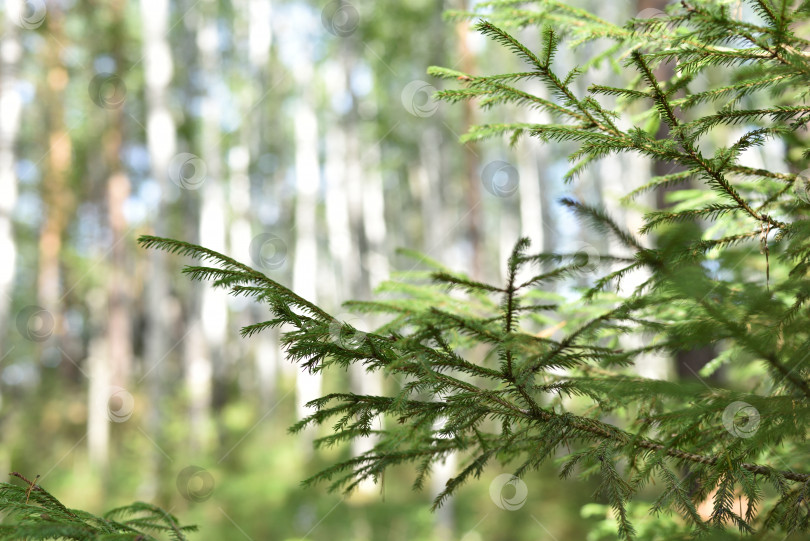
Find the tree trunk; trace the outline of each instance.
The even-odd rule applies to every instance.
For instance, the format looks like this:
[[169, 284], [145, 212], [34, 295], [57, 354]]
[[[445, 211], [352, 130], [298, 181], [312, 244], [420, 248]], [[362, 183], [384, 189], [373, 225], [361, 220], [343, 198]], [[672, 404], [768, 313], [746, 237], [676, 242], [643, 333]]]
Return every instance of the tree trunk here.
[[[467, 233], [471, 254], [470, 276], [479, 279], [483, 277], [483, 264], [484, 242], [482, 230], [483, 226], [483, 211], [481, 198], [480, 159], [478, 146], [472, 143], [465, 143], [464, 172], [467, 224]], [[458, 55], [461, 71], [465, 73], [474, 73], [476, 68], [475, 63], [475, 57], [469, 46], [469, 21], [463, 20], [456, 25], [456, 39], [458, 46]], [[462, 133], [466, 133], [476, 122], [475, 117], [476, 105], [470, 100], [464, 100], [463, 105], [463, 118]], [[468, 0], [457, 0], [457, 8], [463, 12], [468, 11]]]
[[39, 239], [38, 286], [38, 302], [53, 318], [53, 338], [58, 342], [62, 334], [62, 310], [60, 257], [64, 233], [71, 216], [74, 200], [69, 184], [69, 173], [72, 161], [72, 142], [65, 123], [65, 90], [70, 76], [62, 63], [61, 55], [68, 42], [64, 29], [64, 15], [58, 5], [51, 5], [46, 20], [48, 39], [46, 58], [47, 75], [41, 102], [47, 106], [48, 153], [41, 193], [45, 216]]
[[448, 232], [448, 225], [445, 219], [445, 214], [442, 210], [443, 202], [441, 183], [443, 162], [441, 151], [441, 135], [435, 126], [427, 126], [419, 144], [419, 163], [413, 171], [415, 177], [414, 184], [420, 205], [422, 224], [422, 251], [445, 264], [451, 264], [450, 258], [446, 256], [448, 250], [442, 248], [452, 240]]
[[[201, 203], [198, 228], [200, 244], [221, 253], [226, 253], [225, 191], [222, 160], [220, 103], [214, 93], [215, 81], [222, 69], [220, 58], [220, 37], [217, 25], [216, 8], [217, 4], [209, 0], [203, 7], [197, 38], [202, 75], [207, 79], [206, 92], [201, 103], [202, 125], [201, 158], [205, 165], [206, 176], [201, 185]], [[203, 346], [188, 359], [186, 376], [190, 400], [190, 421], [191, 437], [195, 452], [204, 450], [210, 409], [216, 418], [226, 402], [224, 352], [228, 313], [227, 292], [220, 288], [202, 287], [199, 308], [199, 330]]]
[[20, 114], [22, 106], [22, 100], [16, 88], [18, 67], [23, 51], [18, 28], [13, 22], [10, 13], [21, 12], [24, 8], [23, 0], [6, 0], [5, 5], [6, 16], [3, 22], [3, 32], [0, 41], [0, 251], [3, 255], [4, 262], [0, 269], [0, 351], [4, 351], [3, 346], [9, 326], [9, 313], [11, 305], [17, 250], [13, 227], [13, 212], [17, 201], [18, 183], [15, 167], [16, 159], [15, 148], [20, 125]]
[[[351, 92], [353, 106], [348, 121], [351, 127], [349, 132], [355, 139], [351, 147], [356, 150], [363, 149], [361, 154], [354, 157], [358, 165], [362, 199], [362, 238], [366, 240], [362, 245], [361, 258], [366, 270], [365, 277], [366, 281], [361, 290], [354, 289], [351, 293], [353, 299], [365, 293], [370, 297], [374, 289], [383, 281], [389, 278], [389, 263], [387, 253], [387, 229], [385, 219], [384, 190], [381, 168], [381, 150], [377, 135], [373, 132], [364, 134], [358, 130], [359, 98], [355, 93]], [[352, 392], [363, 395], [381, 396], [383, 387], [381, 372], [369, 372], [360, 364], [351, 365], [349, 376]], [[352, 441], [352, 452], [356, 455], [371, 450], [378, 441], [376, 435]], [[379, 321], [370, 315], [366, 315], [363, 320], [348, 321], [362, 332], [372, 331]], [[378, 490], [371, 480], [365, 480], [358, 488], [360, 497], [371, 497], [377, 494]], [[373, 92], [365, 98], [365, 105], [372, 111], [376, 110]], [[345, 67], [347, 73], [351, 66], [348, 58], [344, 57]], [[383, 430], [383, 419], [379, 417], [377, 429]], [[371, 137], [370, 145], [362, 139], [363, 135]], [[358, 344], [356, 336], [352, 343]]]
[[[110, 262], [107, 286], [108, 306], [108, 315], [106, 331], [109, 349], [108, 354], [111, 365], [111, 386], [126, 387], [130, 377], [132, 351], [131, 328], [130, 265], [127, 259], [128, 246], [126, 235], [127, 224], [124, 212], [124, 207], [131, 190], [130, 181], [121, 160], [124, 135], [124, 121], [123, 102], [116, 107], [109, 110], [108, 124], [103, 137], [105, 148], [105, 164], [109, 174], [107, 182], [107, 203], [108, 223], [111, 233]], [[115, 33], [123, 33], [125, 0], [115, 0], [110, 6], [113, 18], [110, 30]], [[119, 69], [123, 68], [125, 60], [120, 41], [116, 41], [111, 53]]]
[[[368, 287], [370, 292], [389, 277], [389, 264], [387, 252], [387, 230], [385, 216], [384, 181], [381, 169], [381, 153], [380, 144], [376, 140], [376, 135], [373, 135], [374, 140], [371, 145], [366, 144], [360, 145], [364, 150], [360, 157], [361, 175], [363, 182], [362, 196], [363, 218], [363, 229], [367, 244], [363, 260], [368, 272]], [[376, 103], [373, 103], [373, 97], [367, 97], [367, 104], [372, 104], [373, 110], [376, 110]], [[352, 101], [357, 103], [356, 95]]]
[[[129, 284], [130, 267], [127, 263], [126, 221], [123, 208], [130, 191], [130, 183], [121, 161], [121, 156], [124, 134], [123, 101], [126, 97], [123, 85], [117, 77], [106, 79], [105, 86], [115, 90], [111, 95], [101, 94], [101, 84], [90, 92], [99, 92], [91, 96], [107, 117], [102, 136], [105, 168], [107, 172], [106, 195], [107, 220], [111, 238], [106, 287], [106, 305], [102, 309], [107, 317], [100, 321], [104, 335], [102, 349], [92, 352], [90, 358], [90, 400], [98, 405], [105, 398], [109, 400], [115, 389], [127, 389], [130, 374], [132, 351]], [[107, 404], [107, 408], [91, 410], [88, 421], [91, 425], [88, 431], [89, 454], [91, 462], [106, 471], [108, 458], [109, 436], [107, 413], [110, 407], [117, 411], [122, 407], [126, 409], [128, 405], [121, 402], [122, 396], [114, 399], [117, 405]], [[109, 31], [114, 35], [123, 32], [124, 0], [117, 0], [109, 5], [111, 26]], [[119, 41], [115, 41], [111, 54], [118, 70], [123, 72], [124, 60]]]
[[[16, 160], [16, 144], [19, 131], [22, 100], [16, 88], [18, 77], [18, 67], [23, 54], [23, 49], [20, 40], [19, 27], [12, 22], [12, 13], [21, 13], [25, 7], [23, 0], [5, 0], [5, 13], [0, 40], [0, 253], [4, 254], [4, 263], [0, 267], [0, 355], [5, 355], [9, 349], [5, 347], [10, 321], [15, 321], [10, 316], [17, 255], [17, 248], [14, 235], [13, 214], [17, 199], [18, 189], [18, 180], [15, 168]], [[0, 452], [0, 468], [9, 468], [11, 456], [7, 445]], [[9, 421], [4, 418], [4, 425]]]
[[[146, 104], [146, 139], [150, 162], [150, 175], [159, 188], [160, 194], [166, 194], [176, 187], [170, 183], [169, 174], [170, 161], [176, 152], [176, 127], [168, 105], [168, 89], [174, 73], [173, 57], [168, 38], [169, 0], [140, 0], [143, 35], [143, 62]], [[145, 332], [143, 354], [143, 365], [149, 402], [149, 408], [146, 420], [147, 429], [153, 439], [159, 440], [163, 424], [161, 409], [165, 394], [165, 357], [172, 353], [169, 341], [170, 329], [175, 328], [176, 320], [172, 315], [175, 310], [170, 297], [166, 254], [160, 250], [148, 250], [147, 261], [144, 308], [145, 320]], [[158, 491], [159, 478], [163, 456], [159, 453], [154, 453], [140, 490], [145, 500], [154, 498]], [[158, 202], [150, 217], [155, 236], [168, 236], [167, 216], [168, 208], [165, 195]]]
[[[698, 371], [716, 355], [713, 347], [709, 346], [693, 350], [678, 352], [675, 359], [675, 365], [678, 376], [683, 379], [690, 379], [699, 378]], [[656, 190], [656, 205], [658, 209], [664, 209], [671, 205], [666, 203], [666, 194], [690, 186], [690, 181]], [[682, 171], [683, 169], [668, 162], [654, 161], [652, 173], [656, 176], [670, 174]], [[669, 0], [638, 0], [638, 7], [639, 13], [646, 9], [654, 9], [663, 11], [670, 2]], [[667, 80], [673, 76], [675, 65], [671, 62], [663, 62], [655, 71], [656, 77], [660, 80]], [[656, 139], [663, 139], [669, 136], [669, 128], [666, 123], [662, 121], [656, 134]]]
[[[272, 123], [268, 119], [267, 109], [261, 101], [259, 107], [256, 102], [264, 97], [264, 92], [275, 84], [271, 79], [270, 50], [273, 38], [273, 30], [271, 25], [272, 11], [272, 4], [270, 0], [248, 0], [248, 53], [253, 79], [260, 82], [258, 88], [262, 95], [254, 92], [249, 103], [244, 104], [251, 109], [244, 117], [252, 119], [245, 143], [254, 162], [262, 148], [262, 134]], [[256, 372], [257, 376], [256, 381], [263, 411], [276, 406], [277, 380], [281, 361], [278, 329], [265, 331], [256, 337], [254, 353]], [[264, 319], [267, 313], [265, 307], [252, 304], [251, 315], [252, 321]], [[250, 180], [248, 176], [247, 194], [250, 198]], [[254, 202], [250, 199], [249, 204], [252, 208]], [[236, 250], [238, 242], [233, 245]]]
[[[520, 210], [520, 223], [521, 235], [530, 239], [532, 252], [542, 252], [545, 244], [543, 201], [549, 195], [542, 192], [549, 190], [545, 181], [544, 169], [549, 157], [549, 151], [547, 146], [540, 143], [536, 138], [524, 137], [517, 146], [519, 179], [518, 184], [518, 191]], [[547, 115], [538, 115], [534, 119], [530, 113], [526, 122], [543, 122], [547, 121]]]
[[[317, 304], [318, 259], [317, 254], [317, 198], [320, 182], [318, 152], [318, 135], [316, 114], [309, 95], [306, 92], [304, 97], [296, 104], [294, 114], [295, 138], [295, 167], [296, 189], [295, 216], [295, 249], [293, 269], [293, 290], [302, 297]], [[321, 396], [321, 374], [308, 372], [299, 370], [296, 381], [296, 410], [299, 420], [312, 412], [304, 404]], [[305, 453], [311, 454], [312, 431], [308, 431], [302, 439]], [[301, 74], [298, 84], [303, 88], [308, 88], [312, 85], [311, 74]]]
[[358, 263], [360, 259], [350, 226], [348, 201], [349, 196], [346, 184], [346, 131], [334, 121], [328, 129], [326, 136], [325, 192], [326, 216], [330, 257], [333, 263], [334, 281], [333, 297], [330, 301], [333, 307], [337, 307], [356, 291], [360, 273]]

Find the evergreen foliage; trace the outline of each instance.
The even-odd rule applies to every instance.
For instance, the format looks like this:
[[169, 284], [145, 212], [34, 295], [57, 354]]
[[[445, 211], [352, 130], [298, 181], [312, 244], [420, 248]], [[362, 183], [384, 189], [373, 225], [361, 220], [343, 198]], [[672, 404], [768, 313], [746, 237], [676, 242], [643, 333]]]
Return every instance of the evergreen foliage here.
[[87, 512], [68, 508], [33, 480], [29, 480], [18, 473], [14, 472], [10, 474], [23, 480], [28, 485], [24, 487], [8, 483], [0, 483], [0, 510], [6, 517], [6, 521], [0, 525], [0, 540], [38, 540], [43, 539], [117, 541], [157, 541], [161, 539], [186, 540], [186, 533], [196, 531], [196, 526], [180, 526], [176, 517], [157, 506], [142, 502], [138, 502], [111, 510], [102, 516], [96, 516]]
[[[326, 481], [332, 489], [352, 490], [364, 479], [382, 480], [385, 469], [404, 463], [417, 466], [414, 487], [420, 488], [436, 462], [458, 452], [466, 462], [433, 503], [435, 508], [492, 463], [508, 464], [518, 476], [550, 460], [559, 461], [561, 475], [599, 478], [599, 499], [612, 507], [621, 539], [637, 538], [630, 502], [643, 490], [657, 494], [651, 512], [678, 514], [690, 536], [734, 529], [747, 533], [763, 530], [804, 533], [810, 525], [810, 464], [806, 443], [810, 412], [809, 224], [810, 192], [802, 171], [809, 156], [801, 131], [810, 116], [808, 42], [795, 31], [810, 20], [810, 1], [745, 0], [758, 19], [740, 19], [731, 1], [690, 0], [671, 6], [668, 15], [616, 25], [560, 1], [523, 2], [497, 0], [477, 4], [490, 11], [475, 27], [526, 63], [525, 71], [485, 76], [432, 67], [430, 74], [462, 83], [462, 88], [439, 91], [439, 97], [450, 102], [473, 99], [484, 108], [510, 103], [549, 112], [554, 124], [491, 123], [473, 128], [463, 140], [530, 135], [550, 143], [575, 143], [566, 179], [573, 182], [589, 164], [614, 153], [634, 152], [673, 165], [672, 173], [656, 177], [627, 197], [666, 187], [676, 190], [677, 206], [649, 212], [640, 231], [628, 231], [603, 210], [569, 198], [561, 202], [587, 224], [613, 237], [622, 252], [591, 258], [581, 253], [532, 253], [528, 239], [519, 239], [508, 261], [506, 283], [485, 283], [420, 257], [427, 270], [402, 273], [380, 288], [378, 300], [346, 303], [351, 311], [387, 315], [387, 322], [371, 333], [361, 332], [252, 268], [214, 251], [178, 240], [143, 235], [141, 245], [201, 260], [183, 271], [189, 276], [267, 304], [273, 316], [242, 330], [245, 337], [279, 326], [288, 357], [312, 372], [358, 364], [388, 376], [386, 396], [333, 393], [310, 402], [316, 411], [290, 430], [331, 423], [332, 433], [315, 441], [318, 447], [332, 446], [374, 433], [378, 438], [374, 448], [313, 475], [306, 483]], [[633, 366], [650, 355], [670, 355], [707, 346], [714, 347], [717, 357], [700, 371], [706, 378], [722, 368], [738, 379], [702, 381], [653, 380], [637, 376]], [[775, 138], [783, 143], [790, 172], [743, 166], [742, 154]], [[555, 71], [554, 56], [565, 39], [569, 47], [597, 41], [602, 50], [589, 63], [566, 74]], [[632, 77], [626, 88], [593, 85], [581, 96], [573, 84], [584, 72], [605, 62]], [[580, 282], [589, 280], [576, 301], [543, 290], [551, 282]], [[510, 31], [544, 24], [539, 52], [529, 49]], [[526, 80], [542, 81], [548, 96], [534, 95], [519, 86]], [[656, 68], [668, 61], [676, 63], [675, 76], [660, 80]], [[646, 277], [628, 293], [618, 286], [630, 275]], [[719, 72], [725, 83], [706, 88], [704, 74]], [[709, 517], [700, 515], [698, 503], [711, 501]], [[665, 138], [655, 138], [661, 121], [669, 128]], [[729, 146], [720, 143], [729, 132], [739, 134]]]

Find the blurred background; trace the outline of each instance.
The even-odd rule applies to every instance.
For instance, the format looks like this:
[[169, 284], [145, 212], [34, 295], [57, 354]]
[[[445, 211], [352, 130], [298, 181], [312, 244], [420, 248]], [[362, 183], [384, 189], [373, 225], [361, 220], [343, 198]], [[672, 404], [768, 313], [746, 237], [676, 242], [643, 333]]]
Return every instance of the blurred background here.
[[[286, 428], [307, 412], [304, 403], [330, 390], [381, 393], [385, 383], [360, 371], [311, 376], [285, 360], [273, 332], [241, 340], [239, 327], [265, 319], [265, 308], [189, 281], [178, 271], [192, 261], [138, 248], [139, 234], [156, 234], [202, 244], [251, 265], [364, 331], [376, 324], [340, 309], [346, 299], [366, 299], [393, 271], [413, 269], [415, 262], [397, 255], [397, 247], [410, 248], [480, 279], [501, 280], [507, 256], [518, 236], [529, 235], [533, 250], [581, 250], [591, 256], [610, 248], [555, 204], [563, 194], [604, 205], [635, 228], [639, 211], [617, 207], [616, 199], [649, 178], [655, 164], [633, 156], [611, 157], [588, 170], [576, 184], [563, 184], [568, 146], [541, 146], [533, 141], [462, 144], [457, 141], [472, 123], [549, 120], [534, 111], [504, 107], [482, 112], [473, 104], [441, 105], [431, 97], [443, 84], [426, 75], [427, 66], [439, 65], [484, 75], [524, 69], [506, 52], [471, 31], [468, 24], [442, 18], [446, 9], [472, 9], [464, 0], [411, 0], [407, 2], [256, 0], [3, 0], [0, 78], [0, 471], [42, 476], [40, 484], [70, 506], [97, 512], [138, 499], [158, 503], [201, 529], [194, 539], [312, 540], [559, 539], [613, 539], [608, 507], [591, 502], [592, 486], [557, 479], [552, 467], [515, 482], [494, 467], [435, 514], [429, 504], [464, 457], [449, 458], [422, 492], [411, 491], [412, 471], [397, 468], [386, 475], [384, 486], [365, 486], [349, 497], [299, 485], [301, 480], [352, 451], [342, 448], [313, 452], [310, 440], [319, 434], [287, 435]], [[616, 23], [664, 7], [664, 0], [577, 1], [573, 3]], [[561, 51], [556, 64], [561, 73], [589, 59], [596, 45]], [[622, 84], [618, 75], [604, 64], [576, 84], [581, 96], [591, 82]], [[666, 378], [671, 364], [653, 358], [640, 372]], [[538, 28], [518, 32], [526, 44], [537, 45]]]

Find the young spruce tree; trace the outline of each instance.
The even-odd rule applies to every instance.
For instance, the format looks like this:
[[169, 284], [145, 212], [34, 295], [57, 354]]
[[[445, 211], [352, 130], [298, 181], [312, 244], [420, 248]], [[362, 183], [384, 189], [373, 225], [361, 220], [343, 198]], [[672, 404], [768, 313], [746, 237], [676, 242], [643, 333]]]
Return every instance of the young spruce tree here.
[[[536, 137], [547, 143], [576, 142], [566, 180], [572, 182], [590, 165], [609, 154], [631, 152], [671, 164], [676, 172], [655, 178], [626, 198], [665, 188], [676, 192], [676, 206], [647, 213], [640, 231], [627, 231], [602, 209], [568, 198], [560, 201], [584, 222], [612, 237], [626, 249], [621, 255], [602, 254], [596, 263], [580, 253], [533, 253], [528, 239], [519, 239], [509, 260], [506, 283], [483, 283], [434, 263], [429, 271], [408, 273], [381, 287], [379, 301], [346, 303], [349, 310], [388, 315], [388, 323], [365, 335], [258, 271], [215, 251], [177, 240], [144, 236], [141, 245], [199, 259], [202, 263], [184, 268], [189, 276], [267, 304], [273, 316], [243, 329], [245, 338], [272, 327], [284, 327], [283, 343], [289, 358], [312, 372], [358, 364], [391, 376], [385, 397], [336, 392], [313, 401], [314, 413], [291, 429], [334, 422], [332, 434], [316, 441], [319, 446], [334, 445], [374, 433], [378, 439], [373, 449], [316, 474], [306, 482], [328, 481], [333, 489], [352, 490], [362, 479], [380, 480], [386, 468], [407, 462], [417, 465], [416, 487], [421, 487], [433, 464], [454, 452], [464, 458], [463, 467], [435, 500], [434, 508], [492, 462], [511, 465], [517, 477], [549, 460], [559, 460], [561, 476], [597, 476], [600, 498], [612, 507], [620, 539], [635, 539], [638, 525], [629, 503], [642, 491], [655, 494], [651, 514], [675, 513], [683, 536], [726, 536], [731, 527], [747, 533], [777, 531], [779, 538], [810, 527], [810, 459], [805, 435], [810, 424], [810, 237], [810, 179], [800, 173], [810, 155], [804, 143], [810, 73], [810, 41], [800, 36], [810, 18], [810, 0], [743, 0], [701, 0], [672, 4], [666, 15], [615, 25], [563, 1], [541, 0], [532, 3], [496, 0], [477, 4], [487, 15], [475, 28], [523, 60], [524, 71], [486, 76], [433, 67], [428, 72], [462, 86], [437, 93], [445, 101], [473, 100], [483, 108], [512, 103], [550, 113], [553, 124], [507, 123], [476, 126], [463, 139]], [[707, 377], [723, 366], [731, 378], [724, 383], [647, 380], [635, 374], [634, 363], [648, 353], [671, 355], [708, 346], [718, 353], [700, 374]], [[584, 94], [573, 91], [572, 82], [605, 61], [629, 78], [625, 87], [593, 85]], [[591, 43], [601, 51], [585, 65], [561, 74], [553, 63], [557, 49]], [[741, 158], [747, 151], [773, 140], [782, 145], [787, 165], [746, 166]], [[573, 304], [545, 291], [549, 283], [581, 278], [587, 271], [591, 284]], [[542, 47], [533, 51], [513, 36], [517, 29], [542, 25]], [[621, 279], [642, 271], [647, 278], [628, 294], [620, 294]], [[548, 91], [541, 96], [520, 89], [523, 82], [540, 80]], [[673, 77], [659, 80], [657, 67], [668, 61], [677, 66]], [[535, 331], [563, 318], [567, 324], [555, 335]], [[481, 360], [470, 355], [471, 347], [482, 344], [492, 353]], [[622, 348], [627, 335], [639, 336], [641, 347]], [[661, 121], [669, 128], [666, 138], [655, 138]], [[700, 514], [697, 505], [709, 501], [712, 511]], [[706, 80], [726, 81], [706, 88]]]

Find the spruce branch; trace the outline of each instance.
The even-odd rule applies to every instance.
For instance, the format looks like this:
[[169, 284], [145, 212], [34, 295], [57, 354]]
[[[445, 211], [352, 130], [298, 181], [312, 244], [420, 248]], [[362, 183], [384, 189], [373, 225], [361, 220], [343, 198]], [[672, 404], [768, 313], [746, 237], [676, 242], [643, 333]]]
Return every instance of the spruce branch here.
[[[810, 526], [805, 510], [810, 474], [772, 466], [804, 440], [810, 388], [802, 354], [810, 343], [807, 330], [810, 260], [808, 205], [798, 174], [808, 153], [794, 152], [810, 110], [801, 103], [808, 72], [807, 42], [789, 30], [810, 16], [810, 0], [794, 11], [763, 0], [747, 0], [763, 17], [757, 24], [734, 19], [727, 7], [704, 0], [684, 1], [659, 20], [634, 20], [622, 28], [557, 0], [539, 0], [530, 7], [514, 0], [492, 0], [478, 4], [495, 10], [475, 27], [529, 66], [526, 70], [481, 76], [444, 68], [430, 68], [434, 76], [458, 81], [461, 88], [442, 90], [438, 97], [447, 101], [475, 100], [481, 108], [507, 104], [550, 112], [553, 123], [501, 122], [472, 127], [464, 141], [509, 135], [512, 143], [526, 133], [547, 142], [572, 144], [565, 181], [572, 181], [601, 157], [630, 151], [684, 169], [655, 177], [626, 198], [660, 188], [673, 189], [677, 207], [649, 212], [639, 232], [626, 229], [601, 208], [566, 198], [561, 201], [580, 221], [617, 239], [628, 255], [601, 254], [599, 264], [587, 270], [577, 255], [564, 252], [529, 254], [527, 239], [519, 239], [507, 262], [506, 281], [494, 284], [469, 277], [417, 255], [431, 270], [406, 273], [380, 287], [384, 299], [349, 303], [348, 307], [388, 318], [356, 348], [345, 348], [329, 338], [334, 325], [354, 331], [281, 285], [229, 259], [190, 245], [152, 237], [145, 245], [205, 259], [208, 265], [187, 266], [186, 274], [268, 304], [273, 316], [243, 329], [244, 336], [286, 323], [295, 327], [281, 338], [289, 358], [312, 370], [359, 365], [399, 377], [390, 397], [337, 393], [310, 402], [316, 411], [291, 429], [333, 422], [333, 433], [316, 441], [319, 446], [339, 445], [374, 433], [375, 447], [312, 476], [307, 482], [328, 481], [330, 488], [353, 489], [364, 479], [379, 479], [392, 465], [413, 464], [416, 488], [421, 487], [436, 462], [455, 452], [468, 460], [434, 500], [434, 509], [492, 462], [515, 463], [518, 476], [537, 467], [560, 451], [567, 457], [560, 474], [569, 476], [577, 466], [600, 477], [600, 490], [615, 513], [621, 538], [632, 539], [636, 530], [629, 505], [645, 485], [661, 480], [653, 511], [674, 509], [699, 533], [733, 524], [746, 533], [757, 527], [807, 530]], [[648, 354], [673, 354], [710, 346], [719, 352], [699, 373], [711, 373], [721, 366], [736, 370], [760, 363], [761, 385], [746, 394], [709, 384], [707, 389], [681, 381], [659, 381], [634, 375], [633, 366]], [[564, 39], [575, 45], [605, 39], [614, 42], [594, 57], [630, 67], [629, 83], [591, 85], [581, 98], [572, 87], [597, 60], [558, 75], [551, 65]], [[782, 141], [789, 150], [789, 173], [742, 164], [743, 155], [770, 140]], [[745, 400], [769, 417], [755, 434], [740, 435], [726, 425], [726, 406]], [[537, 53], [505, 29], [544, 23]], [[691, 94], [699, 75], [711, 69], [723, 69], [727, 82]], [[564, 280], [579, 294], [574, 302], [543, 288]], [[656, 138], [656, 128], [625, 127], [631, 122], [662, 119], [670, 130]], [[714, 492], [711, 518], [704, 522], [694, 505]], [[726, 146], [708, 139], [736, 126], [745, 126]], [[548, 95], [538, 96], [517, 87], [526, 80], [544, 83]], [[627, 293], [617, 287], [639, 270], [646, 274]], [[656, 76], [661, 61], [677, 63], [674, 77]], [[750, 252], [757, 238], [764, 255], [765, 284], [758, 274], [763, 262]], [[630, 116], [636, 101], [653, 103], [652, 111]], [[372, 430], [373, 419], [393, 418], [392, 426]], [[638, 235], [657, 232], [652, 249]], [[777, 496], [762, 491], [763, 483], [774, 486]], [[701, 183], [693, 188], [680, 185], [691, 178]], [[688, 468], [680, 479], [676, 467]], [[737, 490], [748, 500], [744, 509]]]
[[[579, 431], [593, 434], [603, 440], [616, 442], [622, 444], [629, 444], [634, 447], [661, 452], [667, 456], [687, 462], [712, 466], [717, 464], [722, 458], [717, 456], [706, 456], [667, 446], [653, 440], [639, 438], [616, 427], [585, 418], [578, 418], [569, 414], [566, 418], [569, 422], [570, 426]], [[772, 475], [775, 470], [767, 466], [751, 463], [742, 463], [740, 467], [756, 475], [767, 476]], [[810, 474], [790, 471], [777, 471], [779, 475], [788, 480], [804, 483], [810, 481]], [[539, 410], [539, 413], [533, 413], [524, 409], [523, 414], [528, 417], [534, 417], [543, 422], [550, 422], [561, 415], [545, 410]]]

